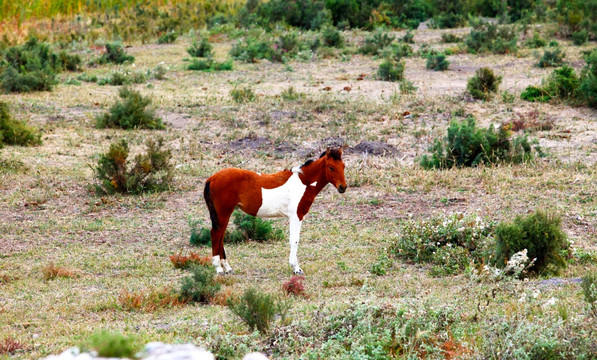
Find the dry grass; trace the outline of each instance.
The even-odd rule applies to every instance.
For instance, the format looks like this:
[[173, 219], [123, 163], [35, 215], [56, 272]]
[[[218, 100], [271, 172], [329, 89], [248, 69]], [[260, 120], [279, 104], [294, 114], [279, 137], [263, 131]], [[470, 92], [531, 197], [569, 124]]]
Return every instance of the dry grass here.
[[187, 255], [182, 255], [182, 252], [175, 254], [169, 256], [171, 262], [176, 269], [185, 269], [193, 264], [204, 265], [211, 265], [211, 256], [202, 256], [192, 251]]
[[16, 353], [17, 351], [22, 350], [26, 350], [26, 346], [20, 342], [9, 336], [4, 338], [0, 341], [0, 355], [12, 355]]
[[80, 276], [80, 273], [76, 270], [66, 268], [54, 265], [54, 262], [51, 262], [42, 268], [42, 273], [45, 280], [50, 280], [61, 277], [64, 278], [75, 278]]
[[136, 310], [136, 311], [153, 312], [160, 309], [167, 309], [185, 305], [187, 302], [180, 299], [180, 298], [171, 288], [166, 287], [159, 289], [153, 289], [145, 291], [130, 292], [126, 289], [122, 290], [117, 299], [123, 310], [131, 311]]
[[[32, 148], [12, 147], [0, 148], [0, 158], [23, 162], [25, 171], [0, 173], [0, 272], [20, 277], [1, 284], [2, 298], [9, 299], [0, 310], [0, 332], [22, 340], [39, 333], [38, 345], [15, 353], [16, 358], [37, 358], [66, 349], [92, 333], [100, 319], [108, 330], [134, 331], [141, 341], [190, 342], [223, 350], [226, 339], [252, 342], [247, 346], [258, 351], [267, 339], [250, 337], [229, 311], [221, 306], [174, 306], [162, 289], [171, 288], [187, 275], [173, 267], [209, 251], [190, 246], [188, 217], [210, 222], [202, 197], [204, 180], [218, 170], [232, 165], [265, 173], [290, 168], [320, 154], [329, 143], [344, 142], [351, 148], [363, 141], [379, 141], [395, 146], [397, 156], [381, 157], [346, 151], [346, 177], [350, 187], [343, 195], [328, 186], [319, 196], [304, 221], [298, 255], [306, 275], [303, 285], [310, 298], [294, 297], [289, 317], [304, 324], [321, 322], [319, 309], [341, 312], [352, 303], [390, 304], [406, 307], [413, 303], [458, 309], [470, 326], [448, 342], [436, 342], [455, 357], [477, 358], [480, 339], [474, 329], [494, 317], [558, 319], [558, 309], [536, 305], [555, 296], [573, 314], [584, 314], [584, 304], [578, 285], [541, 287], [537, 282], [507, 283], [490, 306], [478, 310], [480, 301], [498, 285], [474, 281], [463, 275], [442, 278], [430, 277], [426, 268], [398, 261], [382, 276], [372, 276], [368, 270], [389, 242], [401, 233], [401, 221], [457, 212], [475, 213], [494, 220], [508, 219], [538, 207], [555, 210], [562, 215], [564, 229], [574, 242], [571, 254], [597, 252], [597, 133], [594, 110], [520, 101], [504, 104], [499, 97], [489, 102], [471, 102], [462, 95], [467, 81], [478, 67], [491, 65], [504, 77], [503, 89], [517, 95], [526, 85], [537, 84], [548, 71], [533, 67], [534, 59], [524, 52], [519, 56], [450, 56], [451, 68], [442, 74], [428, 72], [422, 58], [407, 58], [405, 75], [419, 90], [413, 95], [400, 94], [397, 84], [382, 83], [372, 77], [380, 61], [359, 55], [303, 62], [292, 61], [287, 65], [262, 62], [255, 64], [235, 63], [235, 72], [199, 74], [184, 70], [183, 56], [192, 39], [182, 36], [175, 44], [132, 46], [128, 52], [136, 57], [135, 71], [147, 71], [162, 62], [169, 68], [167, 79], [133, 87], [152, 97], [158, 113], [168, 125], [168, 131], [161, 132], [176, 164], [173, 189], [167, 193], [97, 198], [92, 189], [93, 175], [89, 167], [115, 138], [127, 137], [133, 153], [141, 151], [147, 138], [157, 135], [145, 130], [127, 131], [93, 128], [93, 117], [111, 104], [119, 88], [88, 83], [77, 86], [60, 84], [53, 92], [0, 96], [19, 114], [44, 130], [42, 146]], [[553, 129], [531, 131], [549, 155], [535, 164], [426, 171], [415, 164], [437, 136], [442, 136], [453, 113], [474, 114], [482, 127], [506, 123], [521, 114], [527, 124], [530, 118], [553, 119]], [[227, 298], [250, 287], [283, 296], [282, 284], [293, 274], [287, 264], [289, 245], [279, 242], [226, 245], [227, 256], [236, 275], [217, 278], [224, 288], [213, 303], [223, 305]], [[45, 281], [38, 272], [52, 261], [87, 274], [74, 281]], [[227, 94], [236, 86], [254, 88], [257, 101], [238, 105]], [[576, 278], [596, 269], [596, 263], [571, 262], [561, 277]], [[440, 47], [441, 31], [427, 30], [416, 32], [417, 45], [424, 40]], [[224, 61], [233, 40], [224, 38], [214, 46], [216, 61]], [[540, 288], [537, 304], [518, 303], [521, 295]], [[582, 49], [566, 45], [567, 58], [577, 67]], [[291, 86], [305, 96], [285, 102], [280, 93]], [[89, 74], [106, 77], [115, 68], [107, 66], [85, 70]], [[362, 31], [345, 32], [351, 45], [364, 35]], [[286, 220], [276, 220], [276, 226], [287, 228]], [[122, 71], [132, 70], [132, 65], [124, 65]]]

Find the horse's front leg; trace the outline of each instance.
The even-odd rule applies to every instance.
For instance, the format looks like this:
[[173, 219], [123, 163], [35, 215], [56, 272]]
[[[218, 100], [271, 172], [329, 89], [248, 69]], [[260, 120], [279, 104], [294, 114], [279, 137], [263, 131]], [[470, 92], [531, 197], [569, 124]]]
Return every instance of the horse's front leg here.
[[302, 275], [303, 273], [302, 269], [300, 268], [297, 256], [300, 235], [301, 225], [302, 223], [297, 216], [291, 216], [289, 219], [290, 234], [289, 238], [290, 248], [289, 265], [293, 268], [293, 272], [296, 274]]

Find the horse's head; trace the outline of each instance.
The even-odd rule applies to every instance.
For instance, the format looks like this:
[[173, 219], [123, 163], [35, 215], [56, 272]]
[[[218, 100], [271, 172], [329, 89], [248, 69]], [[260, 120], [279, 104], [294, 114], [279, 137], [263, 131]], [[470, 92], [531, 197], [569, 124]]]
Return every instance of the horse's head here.
[[327, 182], [331, 183], [335, 187], [337, 188], [340, 193], [345, 193], [347, 186], [344, 173], [345, 166], [342, 160], [342, 148], [334, 149], [330, 149], [329, 147], [323, 155], [322, 153], [322, 157], [325, 156], [325, 174]]

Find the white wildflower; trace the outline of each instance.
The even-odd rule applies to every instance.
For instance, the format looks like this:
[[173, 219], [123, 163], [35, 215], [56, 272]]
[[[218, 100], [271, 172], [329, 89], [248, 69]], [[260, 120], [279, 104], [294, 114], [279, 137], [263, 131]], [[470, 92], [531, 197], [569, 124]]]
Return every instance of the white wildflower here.
[[535, 289], [532, 294], [532, 295], [534, 299], [538, 298], [541, 292], [539, 289]]
[[545, 306], [546, 307], [555, 305], [557, 303], [557, 299], [555, 297], [551, 297], [550, 299], [545, 302], [543, 306]]

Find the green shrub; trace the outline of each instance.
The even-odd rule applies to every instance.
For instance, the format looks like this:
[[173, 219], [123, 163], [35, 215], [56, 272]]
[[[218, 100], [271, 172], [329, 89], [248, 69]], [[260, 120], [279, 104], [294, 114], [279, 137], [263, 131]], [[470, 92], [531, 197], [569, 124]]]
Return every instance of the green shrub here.
[[443, 71], [448, 69], [450, 62], [446, 60], [446, 56], [443, 54], [437, 54], [427, 57], [426, 67], [427, 69], [431, 69], [437, 71]]
[[380, 51], [384, 48], [388, 46], [394, 41], [395, 37], [388, 34], [380, 30], [370, 36], [366, 38], [364, 42], [359, 49], [359, 52], [363, 54], [378, 55]]
[[284, 318], [291, 304], [281, 300], [276, 300], [272, 295], [263, 293], [253, 288], [248, 288], [244, 293], [242, 297], [229, 300], [228, 305], [231, 311], [242, 319], [249, 327], [252, 331], [256, 329], [263, 334], [268, 332], [272, 322], [277, 314]]
[[533, 49], [543, 47], [547, 45], [547, 43], [538, 33], [534, 33], [532, 37], [527, 39], [525, 42], [526, 47]]
[[556, 215], [539, 210], [527, 216], [518, 216], [511, 222], [500, 223], [495, 229], [496, 246], [494, 260], [497, 267], [504, 267], [511, 256], [527, 248], [529, 259], [536, 259], [530, 270], [539, 274], [557, 274], [561, 268], [566, 267], [566, 261], [562, 251], [568, 248], [566, 236], [561, 227], [561, 218]]
[[468, 80], [467, 87], [468, 92], [476, 99], [487, 100], [491, 99], [494, 93], [498, 92], [498, 87], [502, 80], [502, 76], [496, 76], [491, 68], [484, 67], [477, 70], [475, 76], [474, 76]]
[[221, 287], [220, 284], [215, 281], [215, 269], [210, 265], [202, 265], [198, 264], [190, 267], [192, 275], [184, 278], [181, 281], [181, 285], [179, 293], [181, 300], [190, 302], [209, 303], [214, 297]]
[[166, 78], [165, 76], [167, 72], [167, 68], [161, 64], [157, 66], [152, 70], [153, 78], [155, 78], [157, 80], [163, 80]]
[[256, 99], [256, 95], [250, 87], [246, 87], [241, 89], [239, 88], [235, 88], [230, 91], [230, 96], [232, 97], [235, 102], [240, 103], [251, 102], [255, 100]]
[[23, 121], [19, 121], [14, 119], [10, 116], [8, 104], [0, 101], [0, 149], [3, 144], [24, 146], [37, 145], [41, 144], [41, 133], [36, 129], [28, 125]]
[[205, 38], [202, 38], [200, 42], [195, 41], [190, 48], [187, 49], [187, 52], [193, 57], [199, 57], [208, 58], [213, 56], [212, 52], [213, 46], [209, 43], [208, 39], [204, 37]]
[[502, 127], [497, 131], [491, 126], [487, 129], [477, 128], [474, 117], [470, 117], [461, 122], [452, 121], [447, 130], [447, 136], [443, 139], [438, 139], [429, 149], [432, 155], [424, 155], [419, 162], [424, 169], [439, 169], [468, 166], [476, 166], [482, 163], [488, 164], [501, 162], [516, 163], [531, 161], [534, 157], [533, 149], [526, 135], [510, 138], [510, 132]]
[[161, 119], [156, 117], [153, 111], [146, 109], [151, 103], [151, 99], [144, 97], [137, 91], [124, 87], [119, 90], [119, 97], [123, 100], [115, 103], [110, 109], [109, 112], [97, 117], [96, 122], [97, 127], [102, 128], [143, 129], [164, 129], [165, 127]]
[[116, 332], [101, 331], [92, 335], [89, 340], [88, 344], [84, 344], [82, 348], [89, 348], [96, 351], [99, 357], [110, 358], [133, 358], [139, 349], [135, 344], [135, 339], [132, 337], [128, 337]]
[[156, 141], [149, 139], [146, 144], [147, 148], [146, 154], [136, 155], [134, 164], [130, 169], [127, 162], [128, 160], [129, 150], [128, 143], [124, 138], [119, 141], [112, 144], [107, 154], [101, 154], [98, 161], [97, 167], [93, 168], [96, 178], [99, 183], [96, 187], [97, 192], [101, 194], [126, 193], [138, 194], [143, 192], [162, 191], [169, 188], [172, 178], [173, 166], [170, 162], [171, 156], [170, 150], [162, 150], [163, 142], [163, 138]]
[[585, 301], [588, 303], [590, 311], [597, 317], [597, 271], [594, 271], [582, 277], [581, 286], [583, 293]]
[[380, 51], [380, 55], [385, 58], [392, 59], [396, 61], [400, 61], [403, 57], [407, 57], [413, 55], [413, 50], [411, 46], [407, 44], [403, 43], [399, 43], [395, 44], [391, 44]]
[[333, 47], [340, 48], [344, 46], [344, 40], [340, 32], [334, 27], [330, 26], [327, 26], [322, 29], [321, 34], [321, 40], [324, 45], [329, 47]]
[[90, 75], [85, 73], [77, 76], [77, 80], [85, 82], [91, 82], [93, 83], [98, 82], [98, 77], [94, 75]]
[[547, 79], [542, 89], [545, 91], [553, 98], [568, 100], [574, 99], [577, 95], [580, 85], [580, 81], [573, 68], [566, 65], [562, 67], [554, 70], [552, 74]]
[[178, 33], [174, 31], [170, 31], [161, 35], [158, 39], [158, 44], [170, 44], [175, 42], [178, 37]]
[[271, 46], [270, 42], [252, 37], [246, 37], [248, 38], [238, 40], [232, 47], [229, 54], [235, 59], [247, 62], [255, 62], [260, 59], [268, 59], [272, 61], [281, 61], [281, 58], [277, 52]]
[[457, 43], [463, 40], [458, 36], [450, 33], [443, 33], [441, 36], [443, 44], [444, 43]]
[[528, 86], [521, 94], [521, 99], [532, 102], [548, 102], [551, 100], [551, 96], [541, 88], [533, 86]]
[[[433, 18], [431, 23], [431, 27], [436, 28], [442, 29], [451, 28], [455, 28], [463, 26], [466, 22], [466, 14], [462, 13], [452, 12], [441, 12]], [[457, 11], [462, 11], [460, 10], [454, 10]]]
[[129, 73], [123, 73], [118, 71], [112, 73], [109, 77], [102, 79], [98, 81], [98, 85], [103, 85], [110, 84], [108, 85], [118, 86], [132, 84], [136, 84], [143, 83], [147, 81], [147, 75], [140, 71]]
[[187, 66], [187, 70], [192, 70], [209, 72], [214, 71], [229, 71], [233, 69], [233, 62], [231, 59], [225, 62], [216, 62], [211, 59], [201, 60], [197, 59], [193, 59], [193, 61]]
[[515, 28], [506, 25], [500, 26], [485, 22], [480, 22], [473, 25], [473, 28], [466, 38], [465, 43], [470, 53], [477, 53], [490, 52], [500, 54], [513, 53], [517, 51], [517, 38]]
[[414, 35], [411, 30], [408, 30], [406, 33], [400, 40], [402, 42], [410, 44], [414, 44]]
[[537, 65], [537, 66], [541, 68], [550, 67], [560, 66], [563, 62], [563, 58], [565, 57], [565, 53], [559, 47], [552, 50], [544, 50], [544, 53]]
[[199, 226], [203, 223], [200, 221], [194, 221], [189, 218], [189, 225], [191, 229], [190, 240], [190, 244], [197, 246], [202, 246], [211, 244], [211, 233], [209, 229]]
[[378, 78], [384, 81], [399, 81], [403, 79], [403, 75], [405, 67], [404, 61], [384, 60], [380, 65], [377, 72]]
[[123, 64], [127, 62], [134, 62], [135, 58], [131, 55], [127, 55], [122, 45], [117, 43], [107, 43], [105, 46], [106, 51], [97, 61], [98, 64], [104, 64], [108, 63], [119, 64]]
[[431, 263], [433, 266], [431, 270], [433, 275], [448, 275], [462, 272], [472, 260], [479, 264], [484, 262], [487, 256], [488, 243], [491, 236], [493, 224], [482, 221], [479, 217], [472, 215], [456, 215], [452, 216], [441, 216], [419, 221], [409, 221], [402, 228], [401, 236], [392, 242], [389, 251], [397, 257], [417, 263]]
[[79, 71], [82, 63], [82, 60], [80, 56], [75, 54], [69, 54], [64, 51], [62, 51], [57, 54], [58, 57], [57, 62], [57, 67], [59, 67], [61, 71]]
[[581, 30], [571, 34], [571, 37], [573, 41], [574, 45], [580, 46], [584, 44], [588, 41], [589, 37], [589, 33], [585, 30]]
[[280, 95], [283, 100], [290, 101], [297, 100], [304, 97], [305, 95], [304, 93], [298, 92], [293, 88], [295, 87], [290, 86], [290, 87], [282, 91]]
[[399, 82], [399, 88], [401, 93], [408, 94], [413, 94], [415, 91], [416, 93], [417, 88], [412, 82], [405, 79], [404, 79]]
[[588, 105], [594, 108], [597, 108], [597, 50], [595, 49], [586, 55], [585, 58], [586, 64], [581, 74], [581, 82], [579, 91], [582, 97], [587, 101]]

